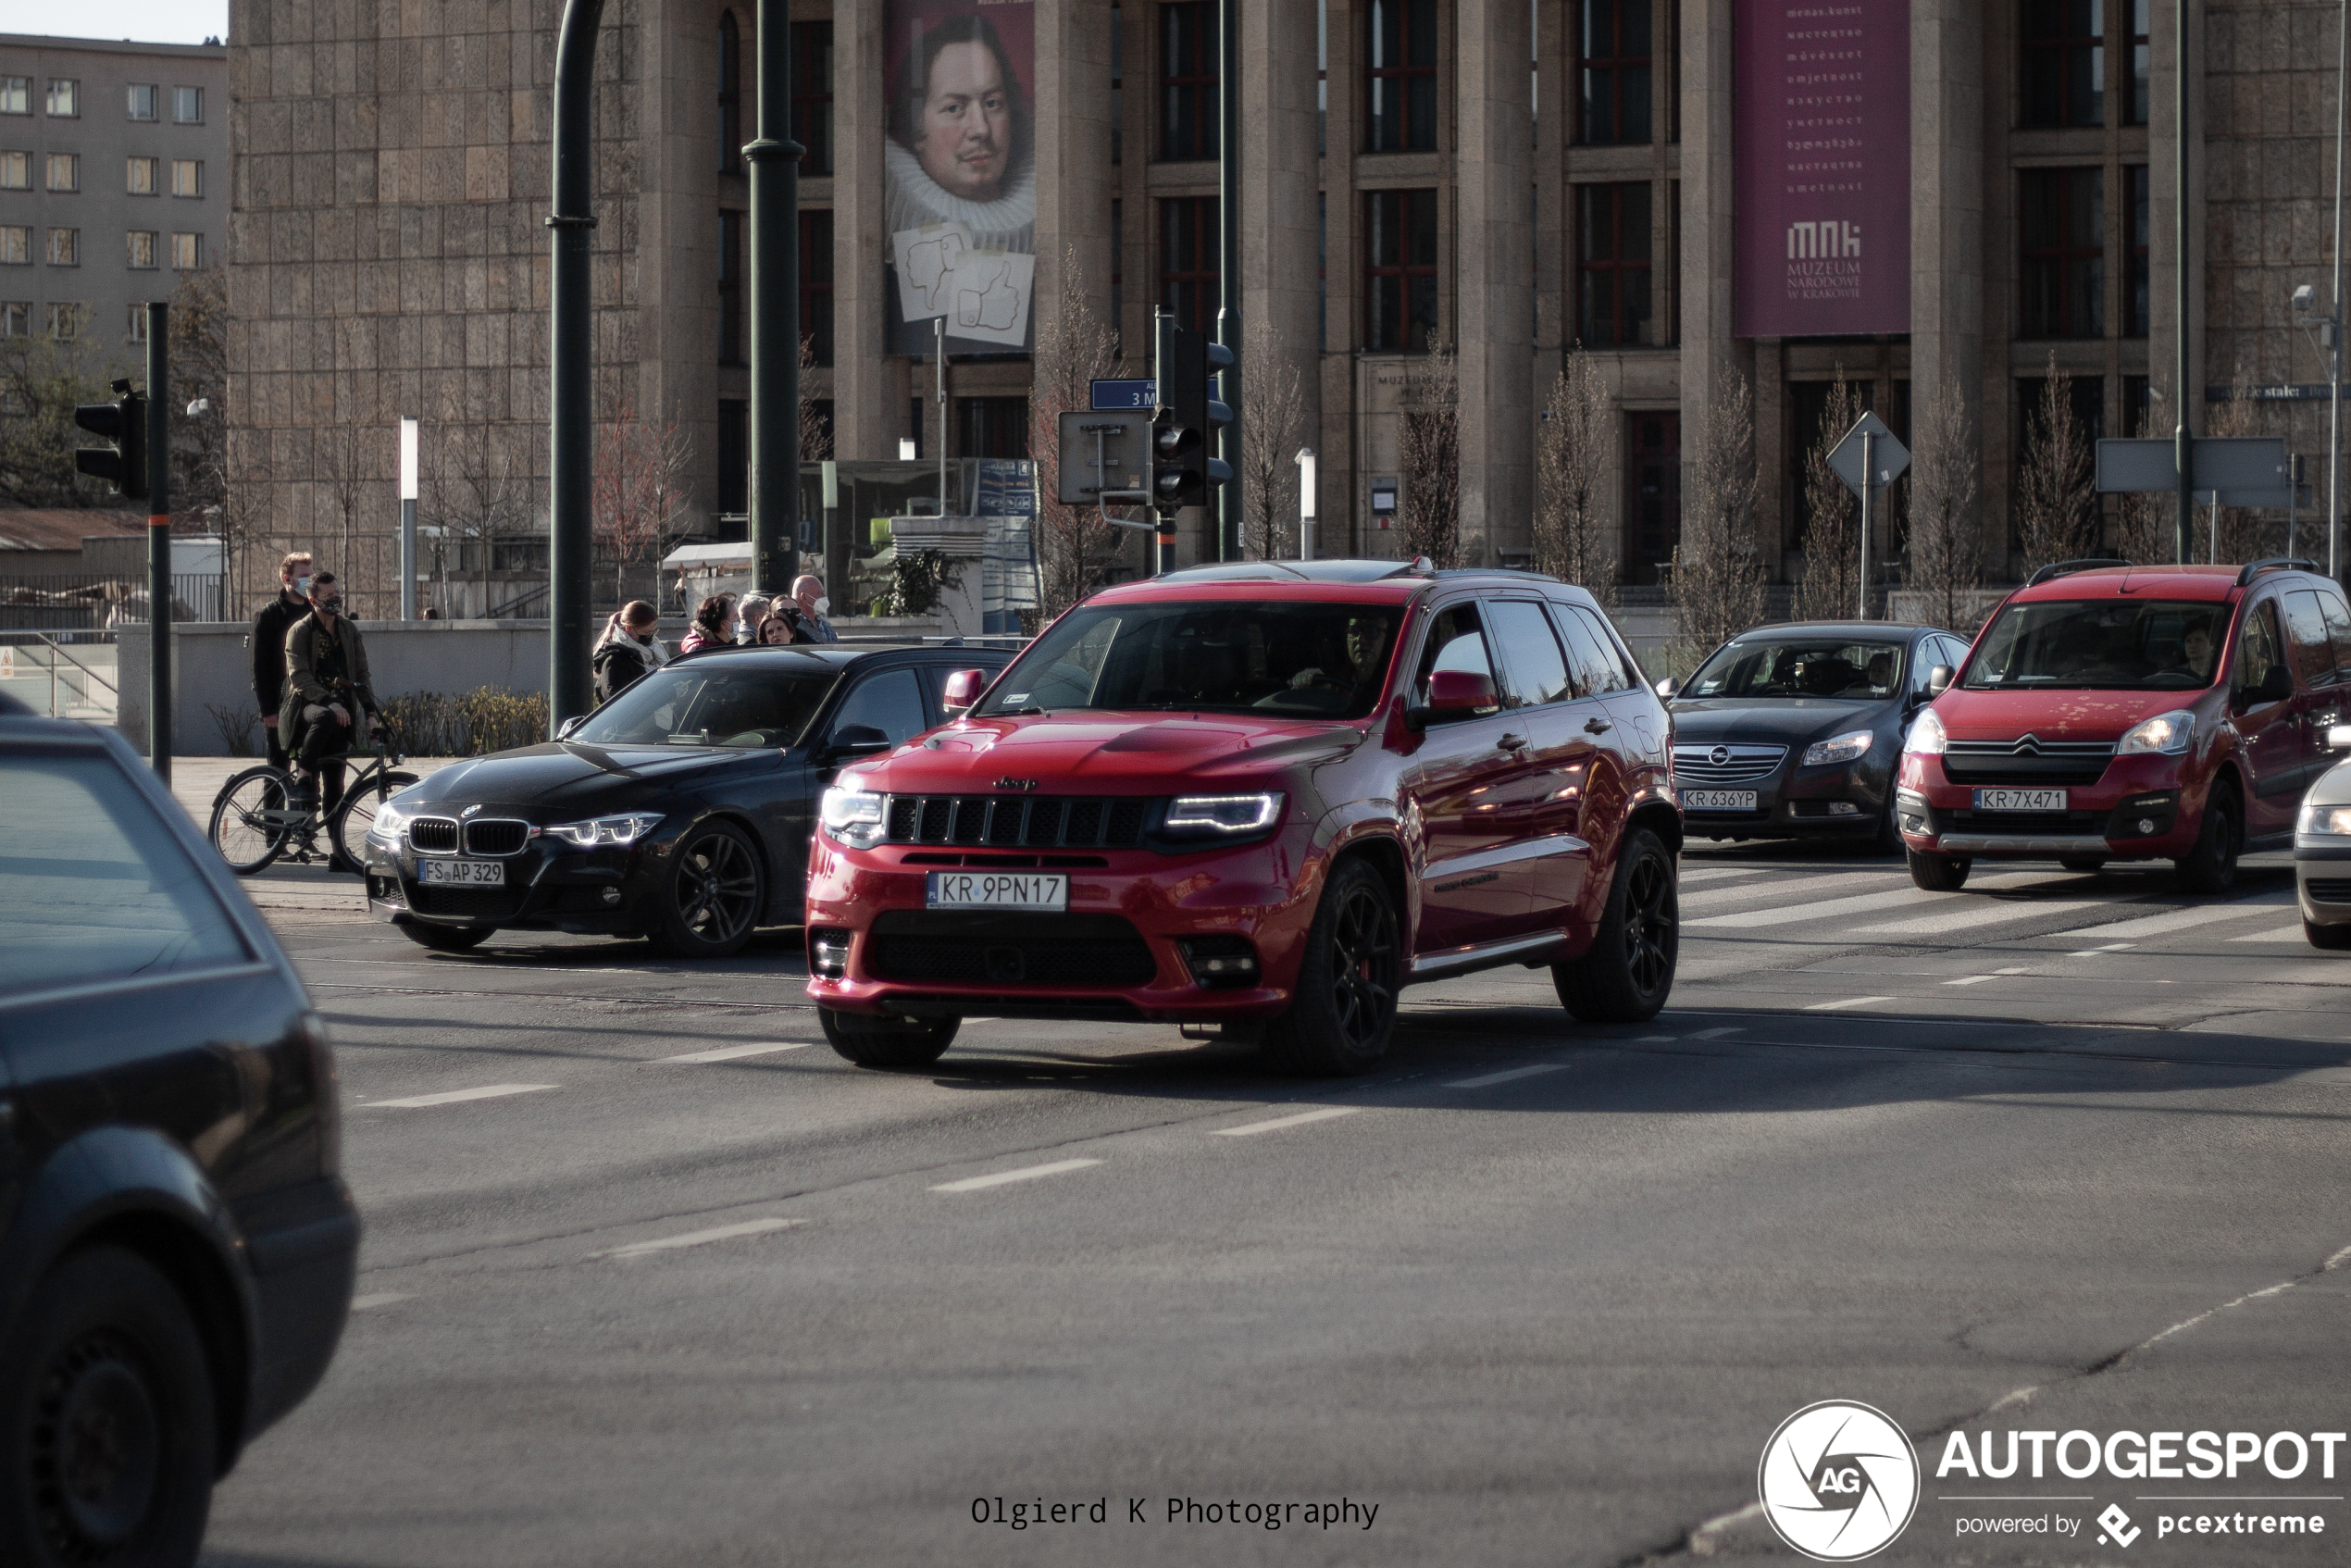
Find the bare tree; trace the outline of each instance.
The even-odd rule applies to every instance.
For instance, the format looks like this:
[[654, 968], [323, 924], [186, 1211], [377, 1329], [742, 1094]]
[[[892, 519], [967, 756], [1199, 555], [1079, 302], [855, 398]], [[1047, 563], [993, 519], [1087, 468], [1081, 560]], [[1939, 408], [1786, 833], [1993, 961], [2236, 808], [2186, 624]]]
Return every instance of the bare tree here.
[[1299, 471], [1295, 453], [1306, 431], [1307, 407], [1302, 383], [1295, 361], [1283, 352], [1285, 343], [1270, 324], [1259, 321], [1245, 326], [1241, 362], [1250, 367], [1250, 382], [1239, 413], [1243, 454], [1240, 469], [1243, 490], [1242, 545], [1245, 555], [1261, 559], [1295, 557], [1299, 551], [1297, 536]]
[[331, 567], [345, 583], [347, 593], [356, 600], [360, 585], [354, 554], [355, 524], [366, 498], [365, 436], [357, 427], [343, 420], [340, 408], [330, 413], [331, 422], [312, 431], [314, 494], [325, 499], [339, 527], [339, 542]]
[[[624, 401], [616, 418], [603, 424], [597, 431], [591, 492], [592, 526], [615, 563], [616, 602], [627, 600], [622, 576], [628, 565], [664, 557], [690, 499], [691, 436], [675, 418], [655, 424], [639, 420], [632, 401]], [[803, 400], [803, 441], [809, 421]]]
[[[2284, 519], [2259, 509], [2223, 505], [2220, 507], [2216, 540], [2209, 507], [2200, 508], [2194, 544], [2202, 545], [2205, 556], [2211, 561], [2241, 563], [2284, 554]], [[2205, 434], [2213, 437], [2247, 437], [2266, 434], [2268, 405], [2251, 395], [2252, 375], [2242, 360], [2236, 367], [2230, 399], [2213, 405]]]
[[225, 274], [216, 264], [186, 276], [174, 291], [170, 303], [170, 369], [173, 384], [172, 504], [175, 529], [209, 531], [222, 541], [224, 576], [235, 594], [256, 553], [265, 554], [262, 510], [250, 500], [262, 470], [255, 445], [249, 443], [234, 465], [230, 458], [227, 371], [230, 317]]
[[798, 459], [803, 463], [827, 461], [834, 457], [834, 448], [831, 429], [819, 413], [811, 391], [813, 376], [816, 364], [813, 336], [802, 336], [800, 359], [798, 426], [799, 429]]
[[[2119, 498], [2116, 552], [2121, 557], [2141, 565], [2169, 563], [2174, 554], [2177, 498], [2175, 492], [2125, 493]], [[2142, 412], [2135, 434], [2146, 439], [2171, 433], [2158, 428], [2152, 407]]]
[[1973, 516], [1980, 482], [1981, 455], [1963, 386], [1955, 377], [1947, 377], [1916, 418], [1917, 447], [1909, 475], [1909, 588], [1923, 596], [1929, 620], [1954, 630], [1972, 630], [1979, 614], [1974, 594], [1981, 577], [1981, 527]]
[[1458, 368], [1452, 351], [1432, 351], [1408, 379], [1400, 417], [1400, 454], [1404, 469], [1403, 546], [1408, 557], [1426, 557], [1441, 569], [1462, 565], [1459, 520], [1460, 447]]
[[426, 498], [433, 522], [457, 540], [476, 545], [484, 616], [495, 608], [491, 583], [498, 540], [518, 530], [530, 511], [531, 494], [527, 467], [516, 458], [515, 430], [505, 425], [467, 419], [454, 394], [444, 398], [442, 418], [430, 434]]
[[2086, 430], [2074, 414], [2071, 395], [2071, 379], [2059, 377], [2052, 351], [2036, 404], [2028, 411], [2027, 436], [2016, 484], [2017, 535], [2026, 574], [2050, 563], [2080, 557], [2097, 547], [2097, 529], [2089, 442]]
[[1582, 350], [1580, 343], [1567, 350], [1537, 429], [1536, 497], [1532, 533], [1534, 568], [1586, 588], [1605, 607], [1615, 604], [1619, 550], [1613, 509], [1604, 504], [1604, 485], [1614, 443], [1614, 404], [1597, 358]]
[[68, 508], [120, 504], [100, 481], [79, 477], [74, 452], [82, 441], [73, 420], [76, 405], [107, 399], [107, 368], [93, 351], [82, 328], [88, 311], [77, 306], [73, 330], [56, 337], [19, 335], [0, 339], [0, 499], [13, 505], [36, 508]]
[[1039, 506], [1036, 525], [1042, 619], [1050, 620], [1106, 580], [1121, 544], [1121, 529], [1101, 520], [1098, 508], [1059, 504], [1058, 425], [1062, 413], [1090, 407], [1090, 381], [1115, 373], [1118, 345], [1113, 326], [1095, 314], [1076, 249], [1073, 246], [1064, 254], [1063, 292], [1056, 310], [1039, 318], [1030, 404], [1030, 449], [1036, 459]]
[[1859, 498], [1829, 465], [1829, 454], [1860, 417], [1860, 400], [1839, 363], [1820, 422], [1806, 451], [1803, 489], [1809, 518], [1804, 537], [1805, 566], [1794, 596], [1794, 616], [1799, 619], [1843, 619], [1857, 613], [1860, 595]]
[[1753, 396], [1746, 379], [1732, 371], [1716, 393], [1687, 468], [1681, 529], [1667, 583], [1680, 623], [1680, 640], [1691, 662], [1702, 657], [1723, 641], [1760, 623], [1764, 612], [1764, 588], [1752, 534], [1757, 488]]

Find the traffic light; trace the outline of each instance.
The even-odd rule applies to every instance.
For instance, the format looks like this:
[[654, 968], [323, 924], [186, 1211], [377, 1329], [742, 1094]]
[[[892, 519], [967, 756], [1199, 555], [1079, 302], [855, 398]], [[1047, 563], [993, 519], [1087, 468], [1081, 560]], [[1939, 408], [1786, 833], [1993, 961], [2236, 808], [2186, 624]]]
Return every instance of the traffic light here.
[[1233, 364], [1232, 351], [1209, 342], [1204, 334], [1178, 326], [1171, 315], [1158, 317], [1154, 370], [1158, 401], [1153, 418], [1152, 490], [1154, 505], [1165, 515], [1205, 503], [1208, 485], [1225, 483], [1231, 477], [1228, 465], [1209, 455], [1214, 432], [1232, 419], [1228, 407], [1209, 396], [1209, 375]]
[[118, 395], [113, 403], [76, 406], [76, 426], [110, 442], [111, 447], [81, 448], [76, 451], [76, 465], [80, 473], [109, 481], [119, 494], [131, 499], [144, 499], [149, 492], [145, 443], [146, 412], [144, 397], [132, 391], [129, 380], [116, 380], [111, 386]]

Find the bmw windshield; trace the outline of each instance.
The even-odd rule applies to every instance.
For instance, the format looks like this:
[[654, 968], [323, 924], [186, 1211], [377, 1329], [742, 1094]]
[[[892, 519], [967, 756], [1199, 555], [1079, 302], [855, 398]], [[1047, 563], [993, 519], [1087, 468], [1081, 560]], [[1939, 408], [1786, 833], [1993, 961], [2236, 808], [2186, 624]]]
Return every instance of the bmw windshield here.
[[1339, 603], [1217, 601], [1080, 606], [1054, 624], [996, 683], [980, 716], [1087, 709], [1240, 711], [1339, 719], [1360, 718], [1370, 713], [1383, 689], [1400, 612], [1392, 606]]
[[2056, 689], [2199, 690], [2213, 683], [2230, 608], [2215, 602], [2100, 600], [2045, 601], [2009, 605], [1993, 626], [1968, 668], [1964, 685], [1969, 690]]
[[699, 661], [650, 672], [613, 698], [567, 739], [591, 744], [783, 748], [795, 742], [836, 678], [831, 671], [767, 669]]

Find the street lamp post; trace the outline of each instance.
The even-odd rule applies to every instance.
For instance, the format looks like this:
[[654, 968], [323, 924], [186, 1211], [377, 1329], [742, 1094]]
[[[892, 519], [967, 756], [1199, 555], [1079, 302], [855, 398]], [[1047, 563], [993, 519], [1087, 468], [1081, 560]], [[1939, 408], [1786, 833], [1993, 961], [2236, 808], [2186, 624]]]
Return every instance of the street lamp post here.
[[400, 419], [399, 456], [400, 541], [400, 618], [405, 622], [417, 618], [417, 508], [418, 491], [418, 420], [411, 416]]
[[1304, 562], [1314, 558], [1314, 531], [1317, 505], [1317, 456], [1312, 448], [1302, 446], [1294, 456], [1300, 469], [1300, 559]]

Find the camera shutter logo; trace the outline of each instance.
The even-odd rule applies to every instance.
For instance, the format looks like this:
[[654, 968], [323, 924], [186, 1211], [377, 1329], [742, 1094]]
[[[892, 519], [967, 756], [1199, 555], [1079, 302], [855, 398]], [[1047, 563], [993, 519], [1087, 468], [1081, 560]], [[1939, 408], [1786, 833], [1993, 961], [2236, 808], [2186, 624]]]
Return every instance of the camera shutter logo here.
[[1877, 1409], [1851, 1401], [1825, 1400], [1805, 1407], [1785, 1420], [1767, 1443], [1759, 1468], [1759, 1495], [1767, 1521], [1788, 1546], [1815, 1561], [1843, 1562], [1868, 1558], [1895, 1540], [1910, 1521], [1920, 1498], [1920, 1470], [1912, 1444], [1897, 1423]]

